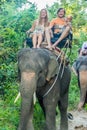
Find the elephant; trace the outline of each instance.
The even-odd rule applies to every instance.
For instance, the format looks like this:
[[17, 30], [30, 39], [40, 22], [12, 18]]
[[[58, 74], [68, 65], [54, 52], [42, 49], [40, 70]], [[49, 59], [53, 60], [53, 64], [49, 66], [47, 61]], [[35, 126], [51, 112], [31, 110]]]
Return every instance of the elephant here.
[[83, 55], [79, 57], [78, 57], [74, 64], [74, 67], [77, 73], [78, 85], [80, 89], [80, 101], [78, 105], [78, 109], [79, 111], [82, 110], [82, 109], [85, 104], [86, 102], [87, 104], [87, 55]]
[[[64, 68], [63, 67], [63, 64], [62, 64], [60, 68], [60, 59], [52, 52], [51, 51], [44, 48], [22, 48], [18, 53], [18, 68], [20, 83], [21, 104], [21, 111], [19, 123], [18, 130], [34, 130], [34, 127], [32, 122], [33, 118], [33, 107], [34, 109], [33, 96], [35, 92], [36, 94], [36, 96], [41, 107], [43, 111], [44, 117], [45, 115], [45, 120], [46, 122], [44, 128], [46, 130], [56, 130], [56, 109], [57, 105], [60, 111], [61, 120], [60, 123], [60, 130], [68, 130], [68, 120], [67, 116], [68, 100], [68, 96], [70, 83], [71, 77], [71, 70], [69, 65], [65, 65]], [[63, 69], [63, 74], [61, 75], [62, 71], [62, 67]]]

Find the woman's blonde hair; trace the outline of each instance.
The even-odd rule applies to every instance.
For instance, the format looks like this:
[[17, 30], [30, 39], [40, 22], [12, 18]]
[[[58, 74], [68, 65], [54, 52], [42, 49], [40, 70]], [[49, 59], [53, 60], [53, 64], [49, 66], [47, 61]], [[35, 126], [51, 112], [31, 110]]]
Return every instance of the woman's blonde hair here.
[[47, 27], [49, 25], [48, 16], [47, 10], [45, 8], [43, 9], [41, 9], [39, 19], [39, 24], [42, 24], [41, 14], [43, 10], [47, 11], [46, 12], [45, 22], [44, 26]]

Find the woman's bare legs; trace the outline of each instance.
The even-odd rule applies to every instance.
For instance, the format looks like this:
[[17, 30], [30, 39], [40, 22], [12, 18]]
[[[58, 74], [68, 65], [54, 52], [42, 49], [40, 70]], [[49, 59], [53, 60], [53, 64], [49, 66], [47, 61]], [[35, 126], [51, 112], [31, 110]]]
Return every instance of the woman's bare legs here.
[[33, 34], [32, 39], [33, 44], [33, 48], [36, 48], [37, 46], [37, 34], [35, 34], [37, 33]]
[[48, 26], [45, 30], [45, 32], [46, 40], [48, 44], [48, 48], [51, 48], [51, 34], [49, 29]]
[[38, 41], [37, 48], [40, 48], [40, 46], [43, 40], [43, 35], [44, 34], [40, 33], [38, 35]]

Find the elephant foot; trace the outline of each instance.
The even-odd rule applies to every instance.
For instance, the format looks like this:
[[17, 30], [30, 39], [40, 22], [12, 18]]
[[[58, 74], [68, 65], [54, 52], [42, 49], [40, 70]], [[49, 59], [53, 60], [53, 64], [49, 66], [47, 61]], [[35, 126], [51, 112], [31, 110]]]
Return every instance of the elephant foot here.
[[78, 106], [78, 111], [81, 111], [84, 104], [84, 102], [80, 102]]

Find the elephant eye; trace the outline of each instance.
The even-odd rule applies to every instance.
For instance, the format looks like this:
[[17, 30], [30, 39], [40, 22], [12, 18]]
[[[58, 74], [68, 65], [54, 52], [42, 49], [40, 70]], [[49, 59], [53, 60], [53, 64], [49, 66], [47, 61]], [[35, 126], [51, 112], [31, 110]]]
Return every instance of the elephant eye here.
[[42, 70], [40, 70], [39, 73], [40, 75], [42, 72]]

